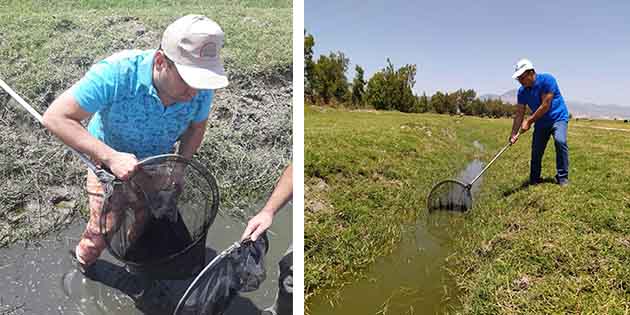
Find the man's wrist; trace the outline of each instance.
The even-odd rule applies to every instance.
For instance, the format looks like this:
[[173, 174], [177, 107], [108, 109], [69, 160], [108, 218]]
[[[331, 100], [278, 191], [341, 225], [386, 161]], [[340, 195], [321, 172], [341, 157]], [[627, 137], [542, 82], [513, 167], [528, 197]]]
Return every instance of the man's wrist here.
[[260, 210], [260, 213], [264, 213], [272, 216], [275, 214], [276, 210], [276, 209], [269, 207], [265, 207]]
[[114, 155], [116, 151], [110, 148], [108, 148], [97, 157], [98, 161], [103, 164], [109, 167], [113, 159], [113, 155]]

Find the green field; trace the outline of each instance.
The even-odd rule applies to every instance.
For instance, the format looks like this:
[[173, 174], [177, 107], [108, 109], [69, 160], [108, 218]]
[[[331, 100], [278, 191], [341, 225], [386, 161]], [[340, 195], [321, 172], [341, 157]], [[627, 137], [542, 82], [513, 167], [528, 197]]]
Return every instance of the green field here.
[[[592, 127], [611, 127], [612, 123], [604, 121], [569, 123], [570, 173], [571, 185], [563, 188], [551, 183], [555, 170], [555, 154], [552, 141], [548, 145], [543, 164], [543, 176], [549, 182], [529, 187], [521, 185], [528, 179], [531, 133], [526, 134], [485, 173], [474, 210], [461, 217], [461, 228], [454, 237], [455, 247], [445, 264], [460, 290], [461, 308], [455, 311], [465, 314], [626, 314], [630, 306], [630, 175], [630, 138], [625, 131], [597, 129]], [[434, 183], [457, 175], [473, 158], [487, 161], [506, 143], [512, 120], [425, 114], [406, 114], [395, 112], [353, 111], [307, 106], [305, 110], [305, 282], [307, 298], [325, 291], [335, 290], [359, 276], [377, 257], [386, 255], [399, 243], [402, 226], [428, 215], [424, 207], [426, 196]], [[479, 141], [486, 149], [481, 153], [473, 147], [473, 141]], [[623, 122], [613, 124], [623, 128]]]

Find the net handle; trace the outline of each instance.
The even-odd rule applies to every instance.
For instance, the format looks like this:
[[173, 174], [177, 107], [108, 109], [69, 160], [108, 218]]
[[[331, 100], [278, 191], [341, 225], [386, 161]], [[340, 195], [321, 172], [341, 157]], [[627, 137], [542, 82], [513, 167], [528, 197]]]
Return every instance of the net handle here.
[[215, 265], [222, 259], [235, 250], [241, 247], [241, 243], [236, 242], [216, 256], [211, 262], [206, 265], [206, 266], [197, 276], [192, 282], [185, 292], [182, 297], [179, 301], [172, 315], [177, 315], [184, 302], [189, 296], [195, 286], [201, 277], [211, 268]]
[[[103, 169], [97, 168], [87, 156], [71, 147], [66, 144], [66, 146], [82, 160], [88, 167], [93, 172], [94, 172], [102, 183], [109, 183], [113, 182], [116, 178], [114, 175]], [[39, 123], [43, 125], [43, 119], [42, 115], [38, 112], [28, 103], [19, 95], [7, 84], [0, 78], [0, 86], [16, 101], [34, 117]]]
[[[466, 187], [467, 189], [471, 189], [470, 188], [495, 161], [510, 147], [514, 144], [510, 141], [508, 141], [508, 142], [495, 156], [486, 166]], [[520, 135], [522, 130], [519, 130], [516, 136], [517, 137]]]

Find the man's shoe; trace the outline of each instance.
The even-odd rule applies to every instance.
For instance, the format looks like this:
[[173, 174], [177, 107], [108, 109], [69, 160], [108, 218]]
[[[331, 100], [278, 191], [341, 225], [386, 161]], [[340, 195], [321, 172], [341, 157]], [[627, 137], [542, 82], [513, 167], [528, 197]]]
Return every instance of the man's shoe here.
[[536, 179], [530, 179], [528, 183], [528, 185], [536, 185], [542, 183], [542, 179], [540, 178]]
[[558, 183], [558, 185], [562, 187], [566, 187], [569, 186], [569, 181], [567, 180], [560, 180]]

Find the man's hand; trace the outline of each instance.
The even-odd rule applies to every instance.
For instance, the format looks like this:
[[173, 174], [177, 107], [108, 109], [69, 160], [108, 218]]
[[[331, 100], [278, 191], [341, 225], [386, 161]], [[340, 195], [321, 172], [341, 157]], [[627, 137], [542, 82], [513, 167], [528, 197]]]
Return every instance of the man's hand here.
[[509, 140], [511, 144], [513, 144], [517, 142], [519, 137], [520, 133], [516, 133], [511, 135]]
[[521, 125], [521, 132], [525, 132], [531, 128], [532, 123], [530, 119], [524, 119]]
[[286, 168], [278, 181], [274, 190], [265, 205], [259, 213], [250, 220], [242, 236], [242, 240], [250, 237], [253, 242], [266, 230], [271, 226], [274, 214], [291, 199], [293, 190], [292, 181], [292, 166], [290, 163]]
[[241, 238], [243, 240], [249, 237], [252, 241], [256, 241], [259, 236], [271, 226], [273, 218], [273, 213], [267, 211], [261, 210], [257, 215], [250, 219], [246, 228]]
[[138, 166], [138, 161], [135, 156], [135, 155], [123, 152], [116, 151], [109, 157], [106, 163], [114, 175], [121, 180], [127, 180], [136, 170]]

